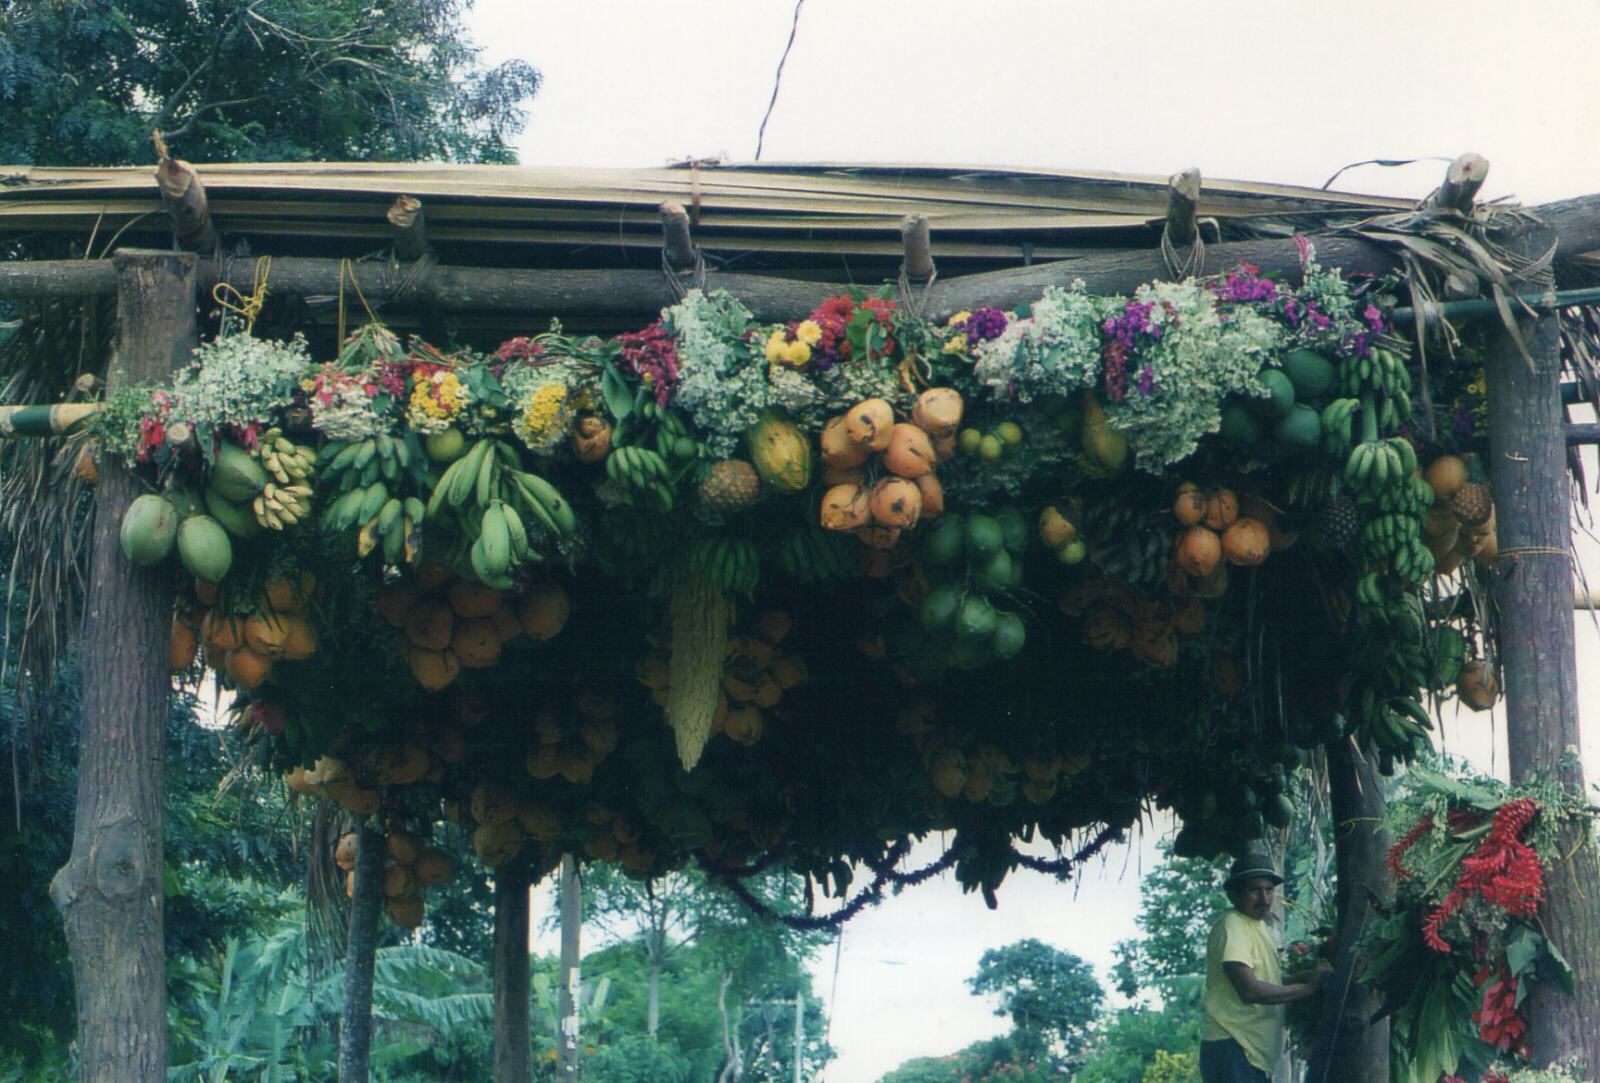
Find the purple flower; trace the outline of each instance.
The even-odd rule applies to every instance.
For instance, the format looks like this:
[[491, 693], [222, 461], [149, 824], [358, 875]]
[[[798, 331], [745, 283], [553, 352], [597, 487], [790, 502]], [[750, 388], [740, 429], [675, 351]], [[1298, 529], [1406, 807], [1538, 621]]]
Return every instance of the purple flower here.
[[997, 337], [1005, 330], [1008, 321], [1005, 312], [992, 307], [982, 307], [973, 311], [963, 323], [962, 328], [965, 332], [969, 346], [975, 346], [982, 342], [989, 341]]
[[1256, 266], [1243, 263], [1237, 272], [1230, 273], [1222, 283], [1213, 287], [1213, 291], [1219, 299], [1239, 303], [1272, 302], [1277, 298], [1277, 285], [1270, 280], [1259, 277]]
[[1151, 395], [1155, 389], [1154, 371], [1151, 365], [1147, 362], [1142, 368], [1139, 375], [1137, 386], [1141, 394], [1147, 396]]
[[1386, 330], [1386, 324], [1382, 312], [1374, 303], [1369, 301], [1362, 313], [1362, 318], [1374, 333], [1381, 334]]

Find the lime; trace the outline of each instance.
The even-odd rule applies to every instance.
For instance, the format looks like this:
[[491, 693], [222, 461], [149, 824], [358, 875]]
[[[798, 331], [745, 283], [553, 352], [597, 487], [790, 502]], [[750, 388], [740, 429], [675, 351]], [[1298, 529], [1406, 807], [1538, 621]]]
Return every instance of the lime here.
[[999, 615], [984, 595], [969, 595], [962, 602], [955, 620], [955, 630], [959, 638], [966, 639], [978, 638], [986, 640], [993, 635], [999, 621]]
[[1001, 527], [1003, 534], [1005, 548], [1014, 553], [1021, 553], [1026, 549], [1029, 535], [1027, 522], [1020, 510], [1012, 506], [1006, 506], [996, 511], [994, 517]]
[[960, 514], [944, 514], [923, 542], [923, 559], [930, 564], [940, 566], [952, 563], [962, 555], [965, 547], [965, 525]]
[[1021, 429], [1015, 422], [1005, 421], [996, 426], [994, 433], [1007, 447], [1015, 447], [1021, 444], [1023, 439], [1023, 433]]
[[690, 436], [680, 436], [675, 439], [672, 449], [674, 457], [681, 460], [688, 460], [696, 457], [699, 450], [699, 444]]
[[1001, 613], [992, 639], [992, 648], [996, 658], [1009, 659], [1019, 653], [1026, 641], [1025, 625], [1016, 613], [1006, 612]]
[[962, 602], [962, 592], [958, 584], [946, 583], [933, 588], [922, 600], [919, 614], [922, 627], [930, 633], [940, 632], [950, 627], [956, 616]]
[[466, 439], [459, 429], [451, 426], [437, 433], [429, 434], [424, 441], [424, 449], [430, 460], [437, 463], [449, 463], [461, 457], [467, 449]]
[[988, 661], [992, 654], [991, 640], [987, 637], [958, 640], [952, 645], [950, 653], [957, 665], [964, 669], [972, 669], [980, 667]]
[[994, 517], [978, 513], [970, 516], [966, 522], [964, 536], [966, 556], [975, 563], [984, 562], [994, 553], [1004, 547], [1005, 535], [1003, 527]]
[[1004, 453], [1006, 446], [1000, 438], [993, 434], [986, 434], [981, 437], [978, 449], [979, 457], [987, 462], [993, 462], [999, 460]]
[[1056, 552], [1059, 560], [1063, 563], [1070, 565], [1080, 563], [1087, 555], [1087, 545], [1081, 537], [1075, 539], [1059, 548]]
[[977, 428], [967, 428], [960, 431], [957, 440], [959, 450], [966, 454], [978, 454], [983, 435]]
[[1014, 562], [1010, 554], [1004, 547], [993, 553], [977, 572], [976, 581], [981, 588], [987, 591], [1001, 591], [1011, 588], [1014, 571]]

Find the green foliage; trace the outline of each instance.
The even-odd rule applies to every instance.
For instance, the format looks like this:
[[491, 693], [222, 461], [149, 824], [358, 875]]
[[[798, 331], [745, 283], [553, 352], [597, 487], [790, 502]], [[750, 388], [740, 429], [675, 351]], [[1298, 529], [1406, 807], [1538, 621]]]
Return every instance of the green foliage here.
[[1000, 1001], [995, 1014], [1010, 1016], [1014, 1028], [1010, 1036], [1020, 1057], [1063, 1062], [1081, 1049], [1104, 994], [1088, 962], [1031, 938], [983, 953], [977, 974], [967, 982], [975, 994], [999, 993]]
[[1138, 1007], [1123, 1009], [1101, 1021], [1094, 1034], [1087, 1060], [1073, 1078], [1078, 1083], [1143, 1083], [1145, 1076], [1161, 1055], [1197, 1050], [1200, 1037], [1200, 987], [1196, 986], [1184, 1000], [1169, 1003], [1160, 1010]]
[[0, 160], [45, 165], [118, 165], [150, 162], [150, 129], [164, 130], [175, 151], [194, 161], [409, 160], [511, 161], [510, 140], [525, 123], [523, 104], [537, 89], [540, 75], [520, 60], [485, 70], [461, 26], [462, 0], [193, 0], [52, 0], [0, 9]]
[[1117, 962], [1114, 971], [1118, 993], [1131, 1000], [1150, 990], [1164, 1001], [1173, 997], [1181, 985], [1205, 974], [1205, 945], [1211, 926], [1229, 906], [1221, 890], [1225, 863], [1196, 858], [1175, 857], [1168, 855], [1141, 883], [1139, 914], [1135, 922], [1141, 934], [1139, 939], [1119, 942], [1116, 948]]
[[687, 1083], [690, 1079], [706, 1077], [695, 1074], [693, 1062], [676, 1048], [675, 1043], [653, 1041], [642, 1035], [625, 1036], [610, 1044], [601, 1047], [583, 1063], [583, 1076], [594, 1083]]
[[1141, 1083], [1201, 1083], [1198, 1065], [1198, 1053], [1192, 1050], [1184, 1053], [1174, 1054], [1163, 1049], [1157, 1051], [1150, 1065], [1142, 1078]]

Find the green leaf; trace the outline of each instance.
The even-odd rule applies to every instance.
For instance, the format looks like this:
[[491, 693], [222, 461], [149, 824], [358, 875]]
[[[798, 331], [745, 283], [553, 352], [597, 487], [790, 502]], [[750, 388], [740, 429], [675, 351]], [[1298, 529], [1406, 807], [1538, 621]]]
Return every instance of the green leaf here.
[[1540, 979], [1553, 984], [1570, 997], [1575, 994], [1574, 976], [1570, 965], [1554, 944], [1541, 936], [1540, 941], [1543, 950], [1538, 969]]
[[634, 397], [625, 379], [612, 363], [607, 362], [603, 365], [601, 387], [603, 397], [608, 410], [618, 422], [625, 420], [634, 410]]
[[[1519, 977], [1532, 971], [1539, 957], [1543, 939], [1530, 925], [1516, 925], [1506, 943], [1506, 958], [1511, 975]], [[1519, 987], [1519, 999], [1522, 992]]]

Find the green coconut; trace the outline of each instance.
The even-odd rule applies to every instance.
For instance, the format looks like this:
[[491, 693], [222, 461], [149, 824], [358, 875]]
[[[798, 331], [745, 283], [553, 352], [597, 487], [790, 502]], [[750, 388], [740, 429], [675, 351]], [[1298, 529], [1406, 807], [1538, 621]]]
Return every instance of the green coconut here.
[[120, 543], [126, 557], [134, 564], [144, 566], [153, 565], [164, 559], [172, 550], [179, 528], [179, 516], [172, 504], [158, 494], [144, 494], [134, 500], [123, 516], [120, 529]]
[[197, 579], [220, 583], [230, 569], [232, 560], [232, 547], [227, 533], [217, 520], [209, 516], [194, 516], [184, 521], [177, 531], [177, 546], [180, 558], [186, 570]]

